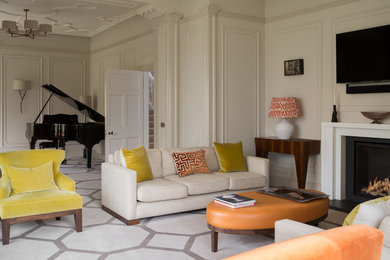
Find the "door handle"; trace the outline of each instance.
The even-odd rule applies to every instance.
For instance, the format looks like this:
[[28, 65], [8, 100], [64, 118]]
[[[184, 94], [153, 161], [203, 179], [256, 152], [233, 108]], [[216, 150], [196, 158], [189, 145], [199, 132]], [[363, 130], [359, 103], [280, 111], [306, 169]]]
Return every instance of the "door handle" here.
[[109, 135], [114, 135], [114, 132], [113, 131], [109, 131], [108, 134]]

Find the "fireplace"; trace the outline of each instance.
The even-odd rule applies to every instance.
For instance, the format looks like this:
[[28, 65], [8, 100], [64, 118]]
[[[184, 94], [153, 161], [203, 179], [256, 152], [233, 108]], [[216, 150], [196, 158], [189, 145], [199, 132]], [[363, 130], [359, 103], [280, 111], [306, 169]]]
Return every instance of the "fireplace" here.
[[358, 202], [363, 202], [378, 197], [390, 195], [390, 180], [390, 139], [373, 138], [363, 137], [358, 137], [346, 136], [346, 199]]

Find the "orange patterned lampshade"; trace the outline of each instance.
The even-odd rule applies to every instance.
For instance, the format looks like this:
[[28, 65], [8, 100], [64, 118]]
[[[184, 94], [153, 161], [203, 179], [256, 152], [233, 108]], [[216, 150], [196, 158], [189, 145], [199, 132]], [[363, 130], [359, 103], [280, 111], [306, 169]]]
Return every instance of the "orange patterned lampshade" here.
[[297, 98], [293, 97], [273, 97], [271, 101], [271, 103], [268, 115], [269, 117], [280, 118], [296, 118], [300, 116], [301, 114]]

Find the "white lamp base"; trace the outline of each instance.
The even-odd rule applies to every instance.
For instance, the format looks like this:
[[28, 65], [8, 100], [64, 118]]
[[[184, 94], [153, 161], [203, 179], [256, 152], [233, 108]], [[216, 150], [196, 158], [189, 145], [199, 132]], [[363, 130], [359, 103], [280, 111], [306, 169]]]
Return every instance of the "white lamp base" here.
[[275, 132], [278, 138], [281, 139], [286, 140], [291, 138], [294, 132], [294, 125], [284, 118], [282, 118], [280, 122], [277, 124], [275, 128]]

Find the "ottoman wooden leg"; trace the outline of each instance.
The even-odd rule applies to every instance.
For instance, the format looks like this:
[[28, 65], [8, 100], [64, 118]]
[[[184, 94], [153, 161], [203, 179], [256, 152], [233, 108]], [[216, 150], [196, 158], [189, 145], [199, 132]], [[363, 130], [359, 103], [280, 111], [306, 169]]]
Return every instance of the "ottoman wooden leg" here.
[[217, 232], [213, 230], [211, 232], [211, 248], [212, 252], [217, 252], [218, 248], [218, 232]]

